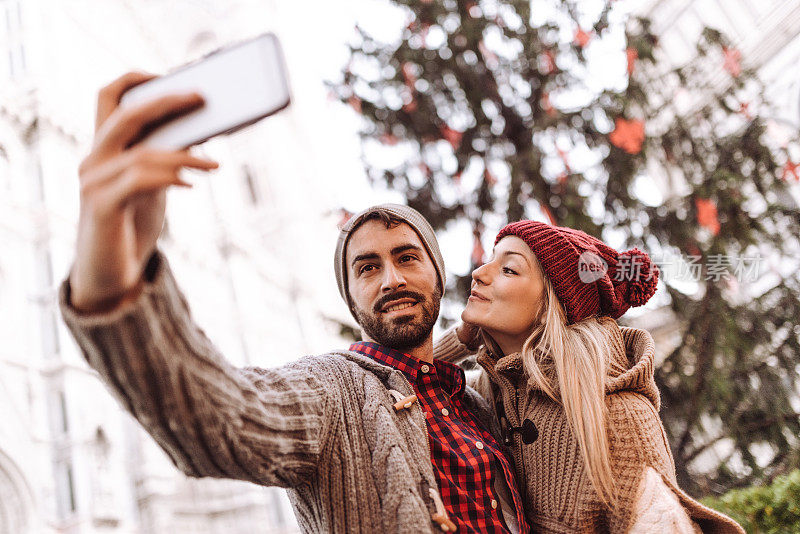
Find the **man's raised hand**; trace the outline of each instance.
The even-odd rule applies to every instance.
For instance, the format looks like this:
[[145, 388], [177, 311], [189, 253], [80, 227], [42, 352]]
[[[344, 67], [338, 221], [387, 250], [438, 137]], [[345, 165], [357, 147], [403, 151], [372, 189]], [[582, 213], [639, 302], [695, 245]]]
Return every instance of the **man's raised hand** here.
[[79, 167], [80, 205], [75, 261], [70, 273], [71, 303], [78, 311], [91, 312], [106, 311], [136, 297], [141, 290], [141, 278], [146, 262], [154, 250], [164, 222], [166, 203], [166, 189], [171, 186], [192, 187], [180, 178], [180, 169], [189, 168], [207, 171], [217, 168], [217, 162], [196, 157], [187, 150], [164, 151], [137, 147], [134, 143], [155, 125], [197, 109], [204, 104], [199, 94], [167, 95], [142, 104], [123, 109], [118, 106], [125, 91], [154, 77], [149, 74], [132, 72], [124, 75], [99, 91], [93, 148]]

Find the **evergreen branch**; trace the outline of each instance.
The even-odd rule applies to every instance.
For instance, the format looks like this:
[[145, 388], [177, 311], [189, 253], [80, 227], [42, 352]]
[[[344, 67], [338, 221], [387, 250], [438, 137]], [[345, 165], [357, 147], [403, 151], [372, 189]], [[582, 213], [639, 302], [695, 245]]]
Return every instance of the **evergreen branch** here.
[[[746, 435], [749, 433], [771, 427], [772, 426], [781, 423], [794, 421], [800, 423], [800, 412], [794, 412], [765, 419], [747, 424], [737, 428], [737, 432], [742, 435]], [[684, 458], [685, 463], [689, 464], [698, 456], [705, 451], [721, 441], [730, 437], [728, 432], [720, 432], [717, 436], [703, 444], [696, 447], [688, 454]]]

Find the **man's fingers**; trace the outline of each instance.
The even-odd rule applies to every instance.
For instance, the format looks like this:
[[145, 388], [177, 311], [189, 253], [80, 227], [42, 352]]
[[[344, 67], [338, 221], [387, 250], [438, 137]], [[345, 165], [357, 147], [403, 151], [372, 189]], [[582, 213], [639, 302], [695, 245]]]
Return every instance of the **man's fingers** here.
[[196, 93], [166, 95], [126, 109], [118, 109], [110, 115], [97, 132], [96, 135], [94, 151], [103, 152], [107, 150], [120, 150], [125, 148], [135, 140], [139, 139], [146, 128], [190, 112], [202, 106], [203, 102], [202, 96]]
[[108, 161], [89, 172], [81, 176], [81, 191], [83, 196], [90, 196], [105, 188], [114, 187], [114, 183], [120, 180], [123, 175], [131, 176], [131, 174], [142, 175], [149, 173], [171, 173], [177, 176], [180, 168], [185, 167], [206, 171], [215, 169], [220, 165], [215, 161], [193, 156], [189, 151], [160, 151], [140, 149], [130, 151]]
[[143, 72], [128, 72], [104, 87], [99, 91], [98, 96], [95, 129], [96, 132], [105, 121], [118, 106], [122, 96], [125, 92], [133, 87], [158, 76], [157, 75]]
[[125, 154], [120, 160], [121, 166], [134, 166], [138, 165], [147, 166], [157, 166], [170, 167], [175, 169], [181, 167], [188, 167], [211, 170], [216, 168], [220, 165], [216, 161], [196, 156], [187, 150], [170, 151], [147, 149], [133, 149]]
[[113, 183], [104, 196], [111, 209], [120, 209], [133, 197], [139, 194], [151, 192], [165, 187], [172, 186], [193, 187], [190, 183], [183, 181], [179, 176], [179, 172], [162, 169], [131, 169], [124, 172], [117, 181]]

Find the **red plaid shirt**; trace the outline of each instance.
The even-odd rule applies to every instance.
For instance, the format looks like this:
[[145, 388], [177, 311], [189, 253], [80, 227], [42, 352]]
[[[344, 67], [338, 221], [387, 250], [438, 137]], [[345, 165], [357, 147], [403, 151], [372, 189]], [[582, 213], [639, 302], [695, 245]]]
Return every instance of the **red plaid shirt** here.
[[371, 342], [351, 344], [350, 350], [370, 357], [381, 363], [401, 371], [413, 387], [426, 418], [433, 467], [443, 501], [451, 520], [458, 526], [458, 532], [493, 533], [509, 532], [503, 520], [498, 498], [494, 491], [494, 477], [503, 476], [510, 490], [521, 534], [531, 532], [525, 523], [522, 501], [506, 451], [479, 423], [462, 402], [465, 385], [464, 373], [461, 368], [438, 359], [431, 365], [400, 352]]

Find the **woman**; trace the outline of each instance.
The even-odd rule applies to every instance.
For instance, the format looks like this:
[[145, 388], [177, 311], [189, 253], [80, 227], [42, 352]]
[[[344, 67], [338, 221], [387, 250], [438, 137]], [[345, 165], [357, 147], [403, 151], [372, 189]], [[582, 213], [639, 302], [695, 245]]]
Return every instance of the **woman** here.
[[[462, 316], [464, 323], [480, 327], [484, 343], [476, 358], [483, 370], [475, 387], [496, 407], [507, 443], [514, 458], [530, 521], [536, 532], [568, 533], [579, 532], [646, 533], [745, 532], [733, 520], [698, 503], [677, 487], [672, 456], [658, 415], [659, 395], [653, 377], [654, 357], [653, 340], [646, 331], [619, 327], [615, 320], [632, 306], [641, 306], [655, 293], [658, 271], [646, 254], [636, 249], [621, 254], [583, 232], [533, 221], [522, 221], [506, 225], [497, 236], [492, 260], [473, 271], [472, 293]], [[464, 355], [463, 345], [460, 351], [438, 351], [438, 358], [456, 359]]]

